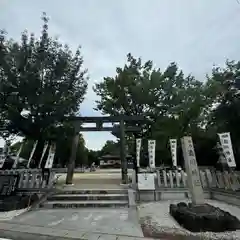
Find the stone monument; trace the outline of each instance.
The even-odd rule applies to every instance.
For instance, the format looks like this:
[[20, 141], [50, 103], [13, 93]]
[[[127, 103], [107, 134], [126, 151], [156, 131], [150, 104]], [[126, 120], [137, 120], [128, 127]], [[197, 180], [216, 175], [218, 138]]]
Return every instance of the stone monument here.
[[192, 138], [188, 136], [184, 136], [181, 140], [183, 155], [185, 164], [185, 168], [187, 173], [187, 181], [189, 189], [191, 194], [192, 202], [194, 204], [203, 204], [204, 202], [204, 195], [200, 179], [200, 177], [197, 163], [194, 149], [193, 144]]
[[188, 136], [184, 136], [181, 140], [183, 155], [185, 163], [185, 167], [187, 174], [187, 179], [188, 185], [191, 195], [192, 203], [181, 202], [177, 204], [170, 204], [169, 208], [169, 212], [172, 217], [184, 228], [190, 231], [195, 232], [215, 232], [234, 231], [240, 228], [240, 221], [234, 216], [229, 213], [204, 202], [204, 196], [202, 187], [200, 177], [193, 145], [192, 138]]

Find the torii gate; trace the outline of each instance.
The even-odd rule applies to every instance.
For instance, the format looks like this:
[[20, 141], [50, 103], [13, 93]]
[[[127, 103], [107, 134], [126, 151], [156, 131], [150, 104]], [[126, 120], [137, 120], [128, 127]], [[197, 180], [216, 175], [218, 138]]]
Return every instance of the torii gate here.
[[[138, 133], [142, 130], [141, 126], [128, 126], [124, 123], [132, 123], [132, 125], [141, 124], [146, 122], [145, 117], [141, 116], [130, 116], [121, 115], [117, 116], [108, 116], [86, 117], [69, 117], [66, 119], [73, 123], [75, 130], [75, 134], [73, 138], [71, 153], [68, 165], [67, 175], [66, 180], [66, 184], [70, 185], [72, 183], [75, 165], [76, 154], [79, 138], [79, 132], [90, 131], [113, 131], [117, 128], [113, 126], [111, 127], [104, 127], [102, 123], [119, 123], [120, 129], [120, 153], [122, 173], [122, 183], [125, 184], [128, 182], [127, 167], [126, 153], [125, 144], [125, 132], [133, 132]], [[81, 125], [85, 123], [94, 123], [97, 125], [94, 127], [82, 127]]]

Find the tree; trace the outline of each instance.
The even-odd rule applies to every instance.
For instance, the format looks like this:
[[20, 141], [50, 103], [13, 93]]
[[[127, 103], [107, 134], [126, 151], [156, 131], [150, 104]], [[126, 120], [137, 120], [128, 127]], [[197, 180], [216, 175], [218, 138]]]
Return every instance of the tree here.
[[117, 154], [115, 153], [119, 154], [120, 152], [120, 146], [119, 142], [111, 141], [113, 140], [110, 140], [106, 141], [106, 142], [100, 151], [100, 154], [102, 155]]
[[[13, 40], [8, 40], [6, 33], [2, 31], [0, 35], [0, 74], [1, 102], [0, 106], [1, 114], [1, 118], [5, 122], [10, 133], [21, 133], [29, 139], [37, 139], [42, 143], [48, 139], [56, 140], [66, 129], [66, 134], [71, 133], [69, 123], [64, 123], [64, 117], [75, 115], [79, 112], [80, 105], [84, 99], [87, 87], [87, 83], [86, 70], [82, 69], [83, 61], [79, 47], [74, 54], [67, 45], [63, 45], [56, 39], [50, 37], [48, 31], [48, 19], [45, 13], [42, 15], [43, 25], [40, 38], [38, 39], [32, 34], [29, 35], [25, 30], [22, 34], [20, 43]], [[29, 112], [24, 117], [23, 112]]]
[[[215, 132], [215, 134], [222, 132], [230, 132], [233, 144], [234, 153], [237, 160], [239, 159], [240, 155], [240, 126], [239, 128], [240, 114], [240, 62], [231, 61], [227, 61], [225, 68], [214, 67], [212, 73], [208, 78], [209, 83], [211, 83], [212, 87], [212, 91], [215, 95], [215, 100], [214, 104], [215, 106], [211, 112], [210, 117], [207, 128]], [[239, 165], [238, 160], [237, 164]]]
[[99, 165], [100, 164], [99, 157], [101, 156], [100, 151], [88, 150], [87, 151], [88, 164], [91, 165], [94, 161], [96, 165]]
[[[198, 132], [198, 129], [204, 124], [205, 116], [212, 104], [212, 97], [209, 93], [209, 86], [197, 80], [192, 76], [184, 76], [183, 72], [179, 70], [176, 63], [171, 63], [163, 72], [159, 69], [154, 69], [152, 61], [148, 61], [143, 63], [141, 59], [136, 59], [131, 54], [127, 54], [127, 62], [123, 68], [116, 68], [116, 76], [112, 77], [105, 77], [102, 82], [95, 85], [94, 90], [100, 98], [97, 102], [97, 109], [104, 114], [118, 115], [123, 114], [130, 116], [133, 115], [144, 115], [150, 122], [149, 128], [147, 125], [142, 125], [143, 129], [143, 137], [148, 139], [152, 138], [157, 140], [157, 154], [156, 159], [158, 164], [164, 161], [170, 161], [170, 152], [168, 148], [167, 149], [169, 138], [179, 138], [186, 134], [193, 132]], [[147, 152], [147, 145], [145, 140], [144, 147], [144, 151]]]

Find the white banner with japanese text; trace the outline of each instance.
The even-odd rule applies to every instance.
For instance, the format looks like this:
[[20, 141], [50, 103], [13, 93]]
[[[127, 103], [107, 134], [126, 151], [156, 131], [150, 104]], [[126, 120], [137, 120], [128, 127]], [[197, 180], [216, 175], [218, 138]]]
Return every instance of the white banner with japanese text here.
[[172, 158], [173, 166], [177, 167], [177, 139], [172, 139], [168, 140], [170, 141], [170, 146], [171, 154]]
[[6, 155], [1, 153], [0, 156], [0, 168], [2, 168], [4, 164], [7, 157]]
[[31, 161], [37, 146], [38, 142], [38, 140], [36, 140], [33, 146], [29, 159], [27, 164], [27, 168], [29, 168]]
[[56, 146], [56, 144], [51, 144], [50, 149], [49, 147], [49, 152], [47, 160], [45, 166], [45, 168], [52, 168], [55, 154]]
[[236, 164], [232, 147], [232, 144], [230, 134], [229, 132], [224, 132], [226, 133], [218, 133], [219, 138], [220, 140], [221, 146], [223, 150], [223, 153], [227, 161], [228, 166], [231, 167], [236, 167]]
[[141, 138], [137, 138], [136, 141], [136, 155], [137, 167], [140, 167], [140, 159], [141, 147], [142, 139]]
[[149, 163], [149, 167], [151, 168], [155, 168], [155, 152], [156, 144], [156, 140], [148, 140], [148, 149]]
[[0, 168], [2, 168], [7, 158], [7, 155], [8, 157], [10, 151], [9, 142], [6, 141], [4, 145], [3, 149], [0, 155]]
[[16, 168], [19, 161], [20, 155], [23, 148], [24, 143], [22, 142], [16, 156], [13, 166], [13, 168]]
[[0, 154], [0, 168], [2, 168], [4, 164], [7, 157], [8, 151], [8, 147], [6, 141], [5, 143], [1, 153]]
[[45, 142], [44, 146], [40, 160], [38, 167], [39, 168], [41, 168], [41, 165], [44, 157], [47, 149], [48, 147], [48, 142]]

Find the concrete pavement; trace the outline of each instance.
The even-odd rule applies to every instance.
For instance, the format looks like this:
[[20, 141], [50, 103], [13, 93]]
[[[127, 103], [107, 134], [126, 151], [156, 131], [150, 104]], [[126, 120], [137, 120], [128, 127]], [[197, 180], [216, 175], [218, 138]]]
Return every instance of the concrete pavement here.
[[34, 226], [26, 227], [25, 225], [5, 223], [0, 223], [0, 235], [8, 240], [70, 240], [68, 239], [75, 240], [154, 240], [151, 238], [136, 237], [123, 235], [108, 234], [94, 233], [90, 233], [82, 232], [78, 230], [71, 230], [57, 229], [59, 230], [43, 227], [32, 227]]
[[[24, 239], [25, 240], [32, 239], [36, 240], [40, 239], [51, 240], [56, 239], [61, 240], [65, 239], [112, 240], [122, 240], [126, 239], [130, 240], [137, 239], [143, 239], [143, 235], [141, 227], [139, 223], [136, 209], [126, 208], [84, 208], [80, 209], [39, 209], [30, 211], [8, 221], [0, 221], [0, 237], [4, 237], [16, 240]], [[89, 189], [123, 189], [127, 186], [120, 186], [121, 170], [117, 169], [115, 170], [106, 170], [89, 173], [78, 173], [74, 174], [74, 186], [67, 186], [66, 190]], [[58, 187], [65, 189], [64, 185], [66, 174], [60, 174], [62, 175], [59, 179]]]
[[104, 239], [108, 240], [115, 239], [121, 240], [122, 239], [143, 239], [143, 234], [141, 228], [138, 222], [138, 217], [135, 209], [100, 209], [95, 208], [91, 209], [64, 209], [48, 210], [42, 209], [31, 211], [15, 218], [16, 219], [6, 222], [0, 222], [0, 232], [6, 234], [0, 236], [14, 239], [14, 235], [18, 236], [22, 235], [26, 239], [32, 239], [26, 237], [39, 237], [42, 235], [56, 237], [61, 237], [67, 239], [71, 238], [74, 239]]

